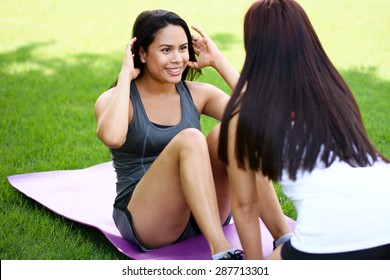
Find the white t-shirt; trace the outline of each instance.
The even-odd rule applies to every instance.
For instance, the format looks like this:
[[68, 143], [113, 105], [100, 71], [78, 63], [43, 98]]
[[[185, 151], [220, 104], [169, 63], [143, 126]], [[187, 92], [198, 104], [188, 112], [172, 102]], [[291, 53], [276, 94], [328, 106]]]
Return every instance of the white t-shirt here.
[[288, 178], [287, 173], [283, 173], [280, 183], [285, 194], [295, 205], [297, 212], [297, 219], [294, 232], [291, 241], [292, 246], [301, 251], [309, 253], [333, 253], [365, 249], [390, 243], [390, 165], [382, 162], [376, 162], [373, 166], [361, 168], [354, 168], [344, 162], [336, 161], [328, 168], [317, 166], [311, 173], [307, 172], [297, 174], [297, 180], [293, 181]]

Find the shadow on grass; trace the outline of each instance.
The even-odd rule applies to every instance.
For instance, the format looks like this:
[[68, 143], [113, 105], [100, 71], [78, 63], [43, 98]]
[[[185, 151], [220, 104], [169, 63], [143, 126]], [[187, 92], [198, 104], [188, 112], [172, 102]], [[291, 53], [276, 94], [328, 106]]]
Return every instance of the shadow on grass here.
[[[117, 251], [98, 230], [66, 220], [41, 207], [12, 188], [6, 180], [6, 176], [22, 173], [61, 169], [75, 169], [87, 167], [110, 159], [108, 150], [95, 136], [96, 124], [92, 108], [97, 98], [115, 80], [121, 61], [121, 55], [78, 54], [64, 59], [44, 59], [35, 54], [53, 42], [30, 44], [9, 52], [0, 54], [0, 127], [2, 136], [0, 140], [0, 154], [2, 161], [0, 173], [1, 177], [0, 200], [2, 207], [0, 214], [1, 225], [0, 240], [0, 251], [1, 259], [83, 259], [83, 254], [79, 252], [83, 245], [87, 253], [84, 259], [127, 259], [124, 255]], [[54, 232], [51, 227], [52, 223], [58, 226]]]
[[[29, 44], [9, 52], [0, 54], [0, 128], [1, 132], [0, 151], [2, 162], [0, 173], [0, 203], [2, 207], [0, 214], [1, 227], [0, 236], [0, 249], [1, 259], [40, 259], [39, 253], [29, 252], [29, 244], [37, 241], [24, 232], [37, 232], [39, 238], [51, 239], [45, 228], [41, 228], [34, 221], [45, 220], [47, 224], [55, 223], [59, 228], [59, 232], [65, 232], [63, 236], [58, 235], [56, 240], [47, 241], [64, 250], [64, 254], [53, 252], [48, 258], [56, 259], [72, 256], [72, 251], [77, 251], [79, 242], [85, 242], [95, 244], [102, 251], [101, 258], [120, 258], [124, 257], [113, 248], [100, 231], [68, 221], [63, 223], [63, 219], [40, 206], [36, 212], [36, 203], [29, 200], [25, 203], [26, 197], [17, 192], [8, 183], [5, 177], [15, 174], [51, 170], [83, 168], [109, 160], [109, 153], [95, 135], [96, 125], [93, 112], [93, 107], [97, 97], [114, 81], [121, 66], [122, 53], [103, 55], [83, 53], [64, 58], [45, 59], [36, 55], [37, 51], [54, 42], [42, 42]], [[352, 69], [341, 71], [356, 97], [369, 135], [380, 151], [390, 157], [390, 102], [390, 82], [379, 78], [374, 67], [367, 69]], [[232, 91], [213, 69], [206, 68], [200, 80], [215, 85], [228, 93]], [[212, 37], [223, 51], [227, 49], [238, 40], [229, 34], [218, 34]], [[63, 240], [74, 240], [75, 246], [65, 246]], [[41, 248], [51, 248], [45, 242], [41, 240]], [[206, 131], [215, 122], [203, 125]], [[288, 215], [294, 217], [293, 210], [289, 211]], [[24, 221], [33, 221], [28, 224]]]
[[[116, 60], [112, 55], [104, 56], [92, 54], [79, 54], [63, 59], [44, 59], [34, 54], [36, 50], [51, 43], [36, 43], [21, 47], [11, 52], [0, 54], [0, 102], [1, 106], [0, 123], [2, 132], [1, 145], [6, 148], [1, 153], [5, 153], [6, 165], [10, 165], [17, 169], [13, 173], [69, 168], [79, 168], [98, 163], [102, 158], [98, 156], [104, 148], [95, 135], [96, 124], [93, 111], [94, 104], [99, 94], [106, 90], [115, 78], [120, 66], [120, 54]], [[27, 161], [33, 165], [26, 168]], [[108, 154], [103, 158], [108, 159]]]

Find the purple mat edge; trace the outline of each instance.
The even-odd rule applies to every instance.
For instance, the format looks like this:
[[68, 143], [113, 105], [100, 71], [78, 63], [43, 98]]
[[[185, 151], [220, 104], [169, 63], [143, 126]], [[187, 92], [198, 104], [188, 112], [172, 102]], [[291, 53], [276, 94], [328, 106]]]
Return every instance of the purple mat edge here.
[[[126, 240], [117, 235], [111, 233], [100, 227], [93, 224], [84, 222], [64, 215], [51, 207], [49, 207], [34, 197], [30, 196], [16, 187], [17, 183], [14, 182], [20, 178], [27, 179], [42, 176], [44, 177], [47, 173], [66, 174], [81, 172], [88, 170], [95, 170], [93, 171], [105, 170], [112, 162], [106, 162], [82, 169], [70, 170], [63, 170], [36, 172], [9, 176], [7, 178], [12, 187], [31, 199], [42, 205], [49, 210], [56, 214], [74, 222], [94, 228], [102, 232], [114, 247], [123, 254], [132, 259], [141, 260], [206, 260], [210, 258], [210, 252], [205, 238], [201, 235], [192, 238], [179, 243], [152, 250], [148, 252], [142, 252], [136, 247]], [[264, 243], [265, 240], [270, 240], [270, 234], [260, 219], [259, 224], [263, 237], [263, 252], [266, 258], [272, 250], [272, 245], [268, 242]], [[235, 248], [242, 249], [241, 245], [239, 242], [236, 230], [234, 224], [231, 224], [223, 228], [227, 237], [232, 237], [230, 241], [234, 241], [232, 245]], [[294, 221], [286, 216], [286, 220], [292, 229], [294, 226]]]

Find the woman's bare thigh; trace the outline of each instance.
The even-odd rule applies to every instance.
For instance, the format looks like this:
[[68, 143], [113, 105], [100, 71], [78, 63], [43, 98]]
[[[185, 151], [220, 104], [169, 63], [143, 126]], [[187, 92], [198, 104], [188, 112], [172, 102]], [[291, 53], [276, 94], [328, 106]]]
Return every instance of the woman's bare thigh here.
[[189, 220], [191, 211], [183, 195], [180, 178], [180, 153], [183, 141], [190, 137], [191, 132], [186, 132], [178, 135], [171, 141], [154, 162], [136, 187], [128, 207], [133, 219], [134, 225], [139, 239], [143, 245], [151, 248], [164, 245], [169, 244], [177, 240], [184, 230]]

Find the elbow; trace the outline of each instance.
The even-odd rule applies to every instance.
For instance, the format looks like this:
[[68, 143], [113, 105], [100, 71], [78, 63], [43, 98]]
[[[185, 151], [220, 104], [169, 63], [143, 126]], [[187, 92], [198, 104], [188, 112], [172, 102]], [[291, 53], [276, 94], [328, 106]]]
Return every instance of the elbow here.
[[97, 136], [107, 147], [115, 149], [122, 147], [125, 142], [126, 138], [119, 135], [103, 133], [102, 132], [98, 130], [96, 134], [97, 134]]
[[107, 147], [115, 149], [118, 149], [122, 147], [125, 142], [126, 141], [118, 141], [114, 139], [112, 140], [106, 140], [104, 143]]

